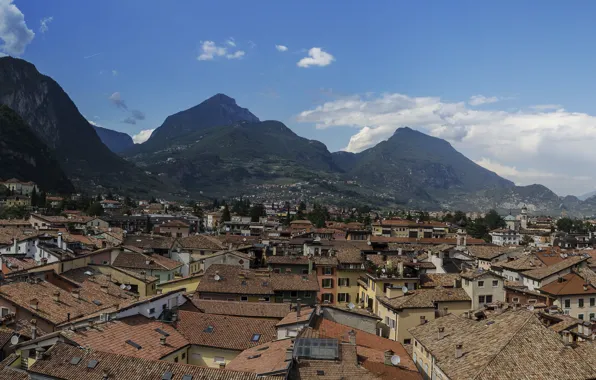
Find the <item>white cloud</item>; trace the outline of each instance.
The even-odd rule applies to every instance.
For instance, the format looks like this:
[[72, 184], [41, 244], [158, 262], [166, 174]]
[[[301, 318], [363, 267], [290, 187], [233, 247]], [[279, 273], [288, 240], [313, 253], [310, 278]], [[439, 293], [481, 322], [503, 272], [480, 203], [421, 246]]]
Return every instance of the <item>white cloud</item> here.
[[133, 135], [132, 138], [135, 144], [140, 144], [148, 140], [155, 129], [150, 129], [148, 130], [142, 130], [137, 134]]
[[117, 70], [112, 70], [112, 76], [117, 76], [119, 73]]
[[119, 92], [115, 92], [107, 99], [114, 105], [119, 108], [127, 110], [128, 108], [125, 101], [122, 98], [120, 93]]
[[563, 106], [558, 104], [543, 104], [541, 105], [534, 105], [529, 108], [537, 111], [544, 111], [559, 110], [563, 110]]
[[[233, 52], [228, 52], [228, 48], [216, 45], [215, 41], [203, 41], [201, 47], [201, 54], [196, 58], [200, 61], [212, 60], [217, 57], [224, 57], [228, 59], [237, 59], [241, 58], [245, 55], [244, 51], [240, 50]], [[227, 43], [234, 42], [234, 45], [229, 46], [235, 46], [235, 42], [232, 40], [228, 40]]]
[[87, 120], [89, 123], [90, 124], [97, 127], [102, 127], [102, 125], [98, 124], [98, 123], [91, 120]]
[[44, 33], [48, 31], [49, 29], [49, 24], [53, 21], [53, 17], [51, 15], [50, 17], [46, 17], [41, 20], [40, 21], [40, 26], [39, 31], [42, 33]]
[[35, 38], [35, 33], [27, 27], [23, 13], [13, 4], [13, 0], [0, 0], [0, 40], [3, 42], [0, 46], [0, 52], [9, 55], [18, 56], [24, 53], [26, 46]]
[[288, 47], [283, 45], [275, 45], [275, 47], [278, 51], [282, 52], [286, 52], [288, 49]]
[[254, 41], [249, 40], [248, 43], [249, 47], [251, 48], [255, 48], [257, 46], [256, 43], [252, 42]]
[[297, 64], [297, 66], [305, 68], [312, 66], [319, 66], [323, 67], [329, 65], [336, 59], [330, 54], [317, 47], [312, 47], [308, 52], [309, 57], [305, 57], [300, 60]]
[[226, 42], [229, 46], [234, 47], [236, 47], [236, 43], [234, 39], [235, 38], [230, 37]]
[[300, 122], [314, 123], [317, 128], [348, 127], [359, 129], [351, 137], [345, 149], [352, 152], [362, 151], [390, 137], [397, 128], [408, 126], [433, 136], [449, 140], [455, 147], [468, 157], [478, 162], [503, 165], [498, 169], [520, 183], [526, 183], [523, 177], [528, 176], [562, 194], [578, 194], [593, 189], [596, 179], [589, 170], [596, 158], [596, 115], [566, 111], [561, 108], [551, 111], [518, 110], [514, 111], [474, 109], [465, 102], [446, 102], [437, 97], [411, 97], [397, 92], [370, 96], [356, 95], [332, 100], [299, 114], [297, 118]]
[[475, 106], [479, 105], [486, 104], [494, 103], [499, 101], [499, 98], [495, 97], [496, 96], [488, 97], [481, 95], [473, 95], [475, 96], [471, 96], [468, 102], [470, 105]]
[[227, 53], [226, 58], [231, 59], [239, 59], [245, 56], [245, 52], [240, 50], [228, 55]]
[[82, 57], [85, 59], [89, 59], [100, 55], [103, 53], [99, 52], [101, 53], [97, 53], [90, 55]]

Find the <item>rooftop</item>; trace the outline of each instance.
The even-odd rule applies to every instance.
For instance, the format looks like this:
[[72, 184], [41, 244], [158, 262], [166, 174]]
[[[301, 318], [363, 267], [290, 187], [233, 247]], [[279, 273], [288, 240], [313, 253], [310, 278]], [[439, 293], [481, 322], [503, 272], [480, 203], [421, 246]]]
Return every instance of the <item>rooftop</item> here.
[[184, 265], [182, 263], [157, 254], [147, 254], [135, 252], [120, 251], [112, 264], [113, 266], [127, 268], [149, 270], [173, 270]]
[[596, 294], [596, 287], [588, 282], [577, 273], [571, 272], [546, 285], [542, 286], [539, 290], [544, 293], [556, 296], [575, 295], [592, 295]]
[[179, 318], [176, 328], [191, 344], [226, 349], [241, 351], [254, 346], [275, 340], [277, 335], [275, 327], [277, 321], [270, 319], [264, 319], [237, 317], [199, 313], [179, 310]]
[[290, 311], [290, 304], [286, 303], [247, 302], [228, 301], [208, 300], [202, 300], [197, 297], [192, 297], [190, 300], [198, 309], [205, 313], [209, 314], [228, 315], [233, 316], [271, 318], [282, 319], [287, 316]]
[[473, 256], [480, 259], [491, 260], [505, 254], [515, 252], [522, 252], [524, 248], [514, 248], [499, 246], [491, 246], [489, 245], [483, 246], [477, 245], [479, 246], [471, 246], [467, 247], [467, 251]]
[[564, 270], [570, 267], [578, 264], [582, 262], [587, 260], [587, 258], [582, 256], [571, 256], [562, 261], [552, 265], [524, 272], [524, 276], [537, 280], [541, 280]]
[[229, 363], [226, 366], [227, 369], [260, 374], [277, 373], [287, 371], [289, 367], [290, 362], [286, 360], [286, 350], [291, 347], [293, 343], [293, 339], [284, 339], [266, 343], [247, 349], [241, 353]]
[[223, 243], [216, 238], [211, 236], [203, 235], [193, 235], [187, 237], [179, 238], [175, 241], [177, 245], [184, 249], [203, 250], [214, 250], [218, 251], [226, 248]]
[[434, 288], [438, 286], [443, 287], [454, 287], [456, 281], [461, 279], [460, 275], [456, 273], [425, 273], [420, 275], [420, 286], [424, 288]]
[[377, 297], [380, 302], [393, 309], [429, 308], [434, 308], [434, 302], [444, 302], [467, 301], [471, 301], [471, 298], [467, 294], [463, 288], [435, 288], [433, 289], [420, 289], [412, 291], [408, 291], [406, 294], [396, 297], [389, 298], [385, 296], [379, 296]]
[[277, 323], [276, 327], [282, 326], [289, 325], [306, 322], [310, 320], [314, 313], [315, 309], [311, 307], [302, 307], [299, 316], [297, 311], [290, 311], [282, 320]]

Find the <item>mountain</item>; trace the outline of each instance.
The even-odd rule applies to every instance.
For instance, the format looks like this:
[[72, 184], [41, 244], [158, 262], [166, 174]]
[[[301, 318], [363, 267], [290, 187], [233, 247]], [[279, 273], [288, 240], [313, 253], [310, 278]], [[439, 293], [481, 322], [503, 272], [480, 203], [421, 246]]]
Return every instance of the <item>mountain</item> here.
[[112, 152], [116, 153], [120, 153], [134, 146], [133, 140], [131, 136], [125, 133], [112, 130], [94, 125], [93, 127], [100, 139]]
[[80, 113], [75, 105], [66, 93], [53, 79], [38, 72], [34, 65], [26, 61], [4, 56], [0, 61], [0, 104], [5, 104], [19, 114], [39, 139], [45, 143], [54, 153], [62, 168], [77, 187], [93, 191], [101, 186], [125, 192], [144, 192], [148, 190], [163, 189], [164, 185], [155, 178], [150, 177], [141, 170], [118, 156], [107, 148], [101, 141], [94, 129]]
[[207, 191], [213, 194], [241, 194], [243, 185], [256, 185], [278, 180], [289, 179], [310, 180], [339, 172], [339, 168], [334, 163], [332, 155], [322, 143], [298, 136], [281, 122], [275, 121], [254, 122], [242, 121], [231, 125], [206, 128], [184, 135], [185, 144], [172, 146], [168, 150], [133, 155], [129, 158], [141, 167], [164, 176], [191, 191]]
[[252, 123], [257, 123], [261, 120], [245, 108], [239, 107], [234, 99], [224, 94], [218, 94], [193, 107], [167, 117], [162, 125], [155, 130], [147, 141], [139, 146], [137, 151], [154, 151], [162, 149], [179, 142], [183, 138], [192, 133], [218, 126], [227, 126], [244, 121]]
[[579, 200], [584, 201], [596, 195], [596, 190], [589, 192], [577, 197]]
[[478, 165], [454, 149], [447, 141], [407, 128], [398, 128], [390, 138], [360, 153], [350, 154], [343, 152], [333, 153], [335, 161], [346, 174], [364, 185], [374, 186], [394, 194], [398, 203], [411, 203], [411, 199], [419, 199], [431, 204], [438, 204], [459, 194], [466, 194], [489, 189], [507, 189], [515, 187], [513, 183]]
[[4, 105], [0, 105], [0, 172], [3, 180], [15, 178], [25, 181], [33, 181], [43, 190], [48, 192], [65, 193], [72, 193], [75, 189], [62, 170], [52, 151], [42, 142], [24, 122], [16, 112]]

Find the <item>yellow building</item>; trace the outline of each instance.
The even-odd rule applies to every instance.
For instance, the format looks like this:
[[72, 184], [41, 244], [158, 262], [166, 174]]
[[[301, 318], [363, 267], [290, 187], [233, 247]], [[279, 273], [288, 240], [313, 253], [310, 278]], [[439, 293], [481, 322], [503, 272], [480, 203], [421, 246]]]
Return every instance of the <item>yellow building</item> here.
[[[358, 302], [373, 312], [378, 315], [378, 304], [377, 297], [385, 295], [388, 288], [396, 288], [400, 289], [405, 287], [409, 290], [415, 290], [418, 286], [421, 280], [415, 274], [407, 270], [405, 271], [402, 263], [398, 263], [398, 267], [393, 274], [381, 274], [379, 275], [368, 273], [358, 279], [359, 291], [358, 298]], [[389, 268], [385, 270], [389, 273], [394, 270]]]
[[31, 205], [31, 201], [29, 197], [21, 195], [16, 195], [18, 196], [10, 196], [6, 198], [5, 205], [8, 207], [28, 207]]
[[462, 288], [446, 288], [420, 289], [403, 293], [402, 289], [388, 288], [385, 295], [377, 297], [378, 303], [378, 310], [377, 315], [382, 318], [384, 325], [384, 333], [388, 338], [404, 344], [411, 344], [412, 335], [407, 330], [418, 325], [451, 313], [459, 315], [470, 310], [471, 306], [471, 299]]
[[407, 220], [397, 220], [390, 219], [377, 222], [372, 225], [372, 236], [378, 236], [402, 238], [431, 239], [445, 238], [448, 231], [448, 227], [445, 223], [435, 222], [419, 222]]
[[89, 265], [104, 274], [111, 274], [111, 281], [117, 284], [131, 285], [131, 291], [138, 293], [141, 297], [154, 295], [158, 293], [156, 287], [159, 280], [157, 277], [150, 276], [131, 271], [121, 268], [104, 265]]
[[194, 293], [199, 285], [200, 281], [203, 276], [202, 272], [201, 274], [195, 274], [190, 276], [184, 277], [178, 277], [172, 280], [158, 284], [156, 289], [165, 293], [171, 291], [185, 289], [187, 293]]

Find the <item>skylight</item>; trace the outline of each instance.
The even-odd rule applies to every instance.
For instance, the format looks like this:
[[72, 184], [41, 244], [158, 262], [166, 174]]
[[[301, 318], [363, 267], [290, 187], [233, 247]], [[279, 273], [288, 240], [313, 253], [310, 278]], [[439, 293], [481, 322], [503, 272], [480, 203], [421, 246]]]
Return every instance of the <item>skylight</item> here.
[[139, 350], [143, 347], [131, 340], [127, 340], [126, 343], [132, 346], [138, 350]]
[[92, 360], [88, 362], [88, 366], [87, 367], [91, 369], [93, 369], [97, 366], [98, 362], [97, 360]]
[[81, 357], [73, 357], [70, 362], [70, 364], [75, 365], [79, 364], [80, 360], [81, 362]]
[[210, 325], [204, 329], [204, 332], [208, 333], [212, 333], [214, 331], [214, 327]]
[[99, 300], [95, 300], [91, 301], [96, 305], [99, 306], [103, 305], [102, 304]]
[[255, 359], [261, 357], [261, 354], [258, 354], [254, 355], [248, 356], [248, 359]]
[[170, 336], [170, 334], [159, 328], [156, 328], [155, 331], [166, 337]]
[[182, 378], [182, 380], [192, 380], [193, 378], [193, 376], [191, 375], [184, 375]]
[[260, 340], [261, 334], [253, 334], [251, 340], [253, 342], [258, 342]]
[[162, 377], [162, 380], [171, 380], [173, 377], [173, 373], [171, 372], [165, 372]]

